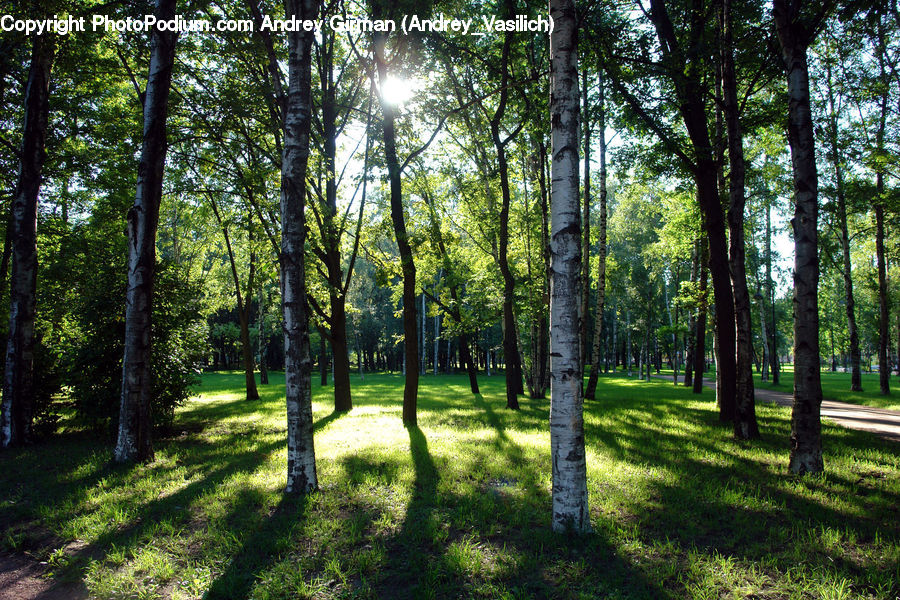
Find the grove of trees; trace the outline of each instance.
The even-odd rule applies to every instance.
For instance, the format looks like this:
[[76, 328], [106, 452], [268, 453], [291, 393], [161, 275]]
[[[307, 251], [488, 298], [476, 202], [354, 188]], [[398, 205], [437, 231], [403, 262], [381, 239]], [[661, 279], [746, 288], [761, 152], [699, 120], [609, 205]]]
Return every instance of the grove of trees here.
[[[168, 424], [203, 369], [238, 369], [246, 373], [246, 398], [253, 402], [271, 370], [285, 370], [288, 431], [287, 491], [303, 493], [318, 487], [313, 437], [311, 394], [313, 371], [333, 390], [335, 411], [352, 410], [351, 372], [403, 371], [402, 420], [414, 428], [420, 375], [465, 372], [474, 395], [480, 378], [504, 373], [507, 408], [517, 411], [520, 397], [550, 398], [554, 529], [589, 530], [582, 416], [610, 371], [646, 378], [664, 372], [701, 394], [703, 376], [714, 378], [719, 417], [741, 441], [758, 438], [753, 373], [777, 384], [787, 362], [794, 370], [790, 471], [801, 474], [824, 470], [819, 418], [821, 369], [851, 371], [853, 390], [861, 389], [861, 372], [878, 370], [881, 394], [889, 394], [900, 350], [900, 16], [896, 0], [812, 3], [807, 1], [660, 0], [533, 3], [529, 0], [400, 2], [345, 0], [171, 0], [67, 4], [44, 0], [5, 6], [14, 21], [85, 17], [85, 31], [33, 34], [11, 27], [0, 38], [0, 195], [4, 220], [0, 299], [8, 312], [0, 437], [3, 448], [40, 441], [66, 410], [108, 437], [118, 463], [153, 460], [153, 430]], [[146, 14], [212, 24], [208, 31], [92, 30], [93, 16], [119, 20]], [[468, 19], [473, 32], [380, 28], [409, 16]], [[518, 22], [550, 23], [553, 31], [514, 31]], [[320, 27], [266, 27], [273, 22], [320, 23]], [[507, 26], [486, 32], [491, 15]]]

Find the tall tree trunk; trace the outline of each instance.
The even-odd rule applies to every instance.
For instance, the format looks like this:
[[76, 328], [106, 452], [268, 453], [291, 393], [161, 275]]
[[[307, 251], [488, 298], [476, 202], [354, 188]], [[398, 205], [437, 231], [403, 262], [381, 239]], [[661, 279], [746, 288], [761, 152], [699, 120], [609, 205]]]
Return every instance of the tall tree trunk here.
[[334, 401], [335, 411], [348, 411], [352, 409], [349, 351], [347, 337], [346, 297], [344, 293], [344, 274], [342, 268], [341, 245], [341, 227], [337, 221], [336, 144], [337, 135], [335, 86], [333, 81], [333, 39], [321, 44], [325, 55], [319, 64], [320, 82], [322, 89], [322, 121], [325, 170], [325, 201], [322, 210], [322, 250], [328, 282], [330, 342], [334, 361], [333, 365]]
[[[694, 360], [697, 336], [697, 315], [699, 308], [699, 304], [690, 314], [687, 329], [687, 347], [685, 359], [685, 372], [684, 383], [685, 387], [693, 387], [693, 382]], [[695, 240], [693, 245], [692, 254], [692, 262], [690, 280], [692, 284], [697, 282], [699, 276], [700, 260], [700, 240]]]
[[772, 259], [771, 236], [772, 231], [771, 222], [771, 202], [767, 200], [766, 207], [766, 295], [770, 302], [772, 322], [771, 323], [771, 335], [768, 339], [771, 371], [771, 380], [774, 385], [779, 385], [780, 381], [780, 375], [779, 360], [777, 352], [777, 328], [775, 298], [774, 288], [772, 276]]
[[[314, 443], [311, 395], [311, 361], [309, 337], [309, 311], [307, 296], [305, 254], [304, 249], [307, 232], [304, 214], [307, 192], [306, 176], [308, 163], [312, 106], [311, 97], [311, 47], [314, 33], [307, 31], [288, 32], [288, 97], [284, 121], [284, 144], [281, 189], [281, 273], [285, 350], [285, 387], [287, 411], [287, 429], [288, 455], [286, 493], [307, 493], [318, 488]], [[314, 0], [285, 0], [286, 19], [313, 20], [318, 12], [318, 2]]]
[[471, 393], [476, 394], [480, 393], [477, 378], [477, 366], [471, 352], [467, 333], [462, 331], [463, 321], [459, 291], [459, 286], [454, 275], [454, 265], [446, 248], [434, 205], [431, 196], [426, 193], [425, 198], [429, 208], [429, 215], [431, 222], [432, 236], [436, 241], [442, 264], [442, 269], [446, 277], [452, 303], [449, 308], [450, 315], [460, 328], [459, 338], [460, 358], [468, 375]]
[[703, 379], [706, 369], [706, 332], [708, 303], [707, 299], [708, 287], [708, 266], [709, 246], [706, 240], [701, 240], [699, 253], [700, 257], [700, 282], [699, 286], [700, 298], [697, 314], [694, 353], [693, 385], [692, 392], [696, 394], [702, 393], [703, 385]]
[[880, 394], [885, 395], [890, 395], [889, 379], [891, 370], [890, 366], [889, 345], [890, 338], [889, 317], [887, 290], [886, 262], [884, 242], [885, 235], [883, 198], [884, 191], [883, 174], [879, 172], [877, 176], [876, 192], [878, 196], [875, 206], [876, 230], [876, 249], [878, 276], [879, 319], [879, 344], [878, 348], [879, 362], [879, 374]]
[[691, 47], [681, 50], [665, 5], [664, 0], [651, 0], [651, 17], [658, 34], [668, 50], [667, 59], [686, 61], [684, 70], [673, 76], [681, 114], [694, 151], [693, 173], [697, 188], [697, 196], [709, 245], [709, 271], [712, 278], [716, 315], [719, 323], [729, 324], [716, 328], [718, 346], [721, 350], [717, 363], [722, 375], [717, 386], [717, 397], [720, 401], [720, 419], [732, 421], [736, 410], [736, 381], [737, 377], [735, 351], [736, 344], [734, 303], [729, 265], [725, 221], [717, 184], [717, 166], [709, 133], [706, 104], [701, 94], [701, 62], [687, 55], [696, 52], [701, 41], [699, 35], [703, 28], [700, 24], [705, 17], [703, 10], [695, 9], [691, 11], [692, 31]]
[[755, 398], [752, 372], [753, 340], [750, 297], [746, 277], [744, 240], [745, 168], [733, 50], [731, 0], [721, 0], [720, 13], [721, 42], [720, 47], [725, 118], [728, 142], [728, 151], [730, 168], [728, 221], [729, 233], [729, 254], [736, 325], [736, 406], [734, 424], [734, 436], [739, 439], [752, 439], [760, 437], [755, 411]]
[[[383, 129], [384, 148], [390, 186], [390, 201], [392, 221], [401, 261], [403, 293], [404, 360], [405, 382], [402, 415], [403, 423], [411, 427], [417, 425], [417, 394], [419, 377], [417, 325], [416, 320], [416, 271], [408, 233], [406, 227], [402, 195], [401, 168], [396, 155], [395, 124], [395, 114], [393, 106], [382, 97]], [[386, 36], [380, 34], [375, 40], [375, 60], [380, 81], [384, 83], [387, 78], [387, 64], [385, 60], [385, 50]]]
[[582, 287], [579, 329], [581, 370], [583, 378], [583, 371], [589, 360], [588, 345], [589, 322], [588, 317], [590, 298], [590, 225], [591, 188], [590, 173], [591, 116], [589, 103], [588, 80], [587, 51], [584, 51], [584, 63], [581, 70], [583, 111], [582, 118], [584, 141], [584, 155], [583, 159], [584, 171], [582, 218], [582, 240], [581, 244], [582, 258], [582, 268], [581, 281]]
[[350, 371], [351, 371], [347, 338], [347, 325], [345, 296], [339, 292], [330, 296], [330, 311], [331, 323], [329, 339], [332, 351], [333, 362], [334, 410], [340, 412], [352, 410], [352, 402], [350, 382]]
[[[254, 363], [249, 332], [250, 308], [250, 293], [254, 284], [256, 258], [254, 252], [250, 253], [250, 261], [247, 292], [247, 302], [245, 303], [241, 288], [241, 284], [227, 226], [222, 220], [213, 193], [208, 196], [217, 221], [222, 230], [230, 263], [232, 276], [237, 300], [243, 365], [245, 373], [245, 391], [247, 400], [255, 400], [259, 399], [254, 376]], [[249, 240], [252, 244], [252, 232]]]
[[[154, 275], [156, 234], [158, 225], [167, 142], [166, 137], [166, 120], [177, 33], [155, 29], [151, 35], [149, 76], [144, 99], [144, 131], [135, 202], [128, 214], [128, 244], [129, 252], [122, 390], [119, 418], [118, 438], [114, 453], [115, 462], [152, 461], [154, 456], [151, 438], [151, 418], [150, 405], [153, 389], [153, 375], [151, 365], [151, 309]], [[156, 0], [156, 15], [159, 20], [169, 20], [175, 17], [176, 0]]]
[[328, 353], [327, 336], [322, 325], [317, 327], [320, 338], [319, 360], [320, 384], [323, 387], [328, 384], [328, 374], [329, 366]]
[[828, 127], [831, 149], [831, 158], [834, 170], [836, 190], [837, 214], [842, 256], [842, 273], [844, 285], [845, 302], [850, 348], [851, 374], [851, 391], [862, 391], [861, 376], [861, 356], [858, 332], [855, 315], [855, 302], [852, 278], [846, 201], [841, 154], [839, 150], [838, 125], [838, 119], [833, 90], [831, 71], [831, 66], [826, 60], [826, 88], [829, 110]]
[[[600, 136], [599, 143], [600, 158], [599, 223], [599, 236], [597, 286], [598, 293], [595, 317], [595, 325], [591, 357], [592, 361], [588, 383], [585, 393], [585, 398], [594, 399], [598, 380], [601, 357], [600, 346], [602, 338], [603, 313], [605, 304], [606, 270], [607, 220], [607, 173], [606, 162], [605, 117], [605, 88], [602, 71], [598, 74], [599, 84], [597, 107], [598, 128]], [[590, 144], [586, 140], [586, 151]]]
[[262, 287], [260, 287], [258, 302], [258, 337], [259, 357], [260, 385], [268, 385], [269, 382], [266, 357], [267, 353], [268, 337], [265, 326], [264, 296]]
[[6, 243], [11, 250], [3, 259], [11, 258], [12, 265], [9, 328], [0, 419], [0, 447], [6, 448], [28, 442], [30, 438], [33, 407], [34, 381], [33, 367], [34, 327], [36, 300], [37, 264], [36, 232], [37, 224], [37, 206], [42, 170], [46, 155], [45, 144], [49, 114], [49, 82], [54, 53], [54, 44], [50, 35], [34, 36], [29, 75], [25, 96], [25, 110], [18, 179], [12, 203]]
[[573, 0], [550, 0], [550, 13], [555, 25], [551, 38], [551, 98], [550, 102], [552, 142], [551, 239], [551, 293], [550, 297], [551, 333], [551, 400], [550, 419], [552, 466], [552, 526], [554, 531], [588, 532], [591, 528], [588, 504], [579, 347], [578, 315], [580, 303], [580, 227], [578, 171], [579, 120], [578, 75], [577, 63], [578, 35], [575, 6]]
[[[876, 200], [874, 204], [876, 223], [876, 251], [878, 270], [879, 324], [879, 374], [880, 394], [890, 395], [890, 363], [889, 346], [890, 338], [889, 315], [889, 304], [887, 286], [887, 268], [884, 244], [885, 234], [884, 211], [885, 193], [883, 165], [879, 160], [876, 173]], [[875, 50], [877, 54], [880, 68], [880, 77], [883, 87], [879, 125], [876, 137], [876, 149], [880, 158], [884, 151], [884, 141], [889, 98], [889, 85], [886, 74], [885, 63], [886, 46], [884, 29], [880, 15], [878, 15], [878, 44]]]
[[[509, 215], [511, 198], [506, 147], [513, 137], [501, 138], [500, 127], [505, 113], [508, 100], [509, 58], [513, 34], [505, 33], [501, 64], [501, 86], [497, 108], [490, 123], [492, 139], [497, 153], [502, 199], [499, 223], [499, 247], [498, 260], [504, 284], [503, 289], [503, 342], [505, 366], [507, 409], [519, 410], [519, 405], [517, 395], [523, 392], [521, 368], [518, 354], [517, 331], [514, 312], [514, 303], [515, 281], [508, 261]], [[515, 9], [513, 0], [506, 0], [506, 18], [513, 18]]]
[[0, 300], [4, 297], [8, 281], [9, 265], [12, 253], [13, 219], [12, 208], [10, 205], [6, 215], [4, 244], [2, 256], [0, 260]]
[[766, 383], [769, 379], [769, 369], [770, 361], [767, 326], [767, 320], [765, 312], [765, 304], [758, 279], [757, 280], [757, 291], [755, 297], [758, 303], [760, 323], [760, 333], [762, 344], [762, 365], [760, 373], [760, 380]]
[[547, 161], [547, 150], [543, 138], [538, 143], [540, 203], [541, 215], [541, 243], [543, 263], [543, 279], [542, 286], [543, 306], [545, 310], [538, 311], [535, 367], [536, 373], [533, 398], [544, 398], [549, 384], [549, 326], [547, 317], [550, 294], [550, 273], [549, 208], [546, 171]]
[[813, 128], [810, 103], [807, 49], [812, 40], [808, 22], [804, 24], [800, 14], [802, 0], [774, 0], [773, 11], [787, 74], [789, 101], [789, 140], [792, 157], [795, 211], [792, 222], [795, 242], [794, 285], [793, 301], [794, 311], [794, 395], [792, 415], [790, 470], [797, 474], [822, 472], [824, 468], [822, 454], [820, 412], [822, 397], [819, 357], [818, 290], [819, 267], [817, 243], [818, 189]]

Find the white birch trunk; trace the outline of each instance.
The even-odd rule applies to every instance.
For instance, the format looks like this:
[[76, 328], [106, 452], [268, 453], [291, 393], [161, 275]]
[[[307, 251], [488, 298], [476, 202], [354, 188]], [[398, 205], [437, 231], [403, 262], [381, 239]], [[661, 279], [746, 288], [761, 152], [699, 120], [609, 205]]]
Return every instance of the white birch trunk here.
[[[289, 85], [284, 127], [284, 145], [282, 169], [281, 216], [282, 235], [281, 258], [281, 276], [284, 323], [288, 458], [286, 492], [291, 493], [305, 493], [317, 489], [317, 477], [313, 439], [313, 416], [311, 402], [311, 361], [309, 339], [309, 314], [306, 297], [304, 246], [306, 231], [304, 214], [311, 114], [311, 65], [310, 54], [313, 32], [289, 32]], [[318, 3], [313, 0], [286, 0], [286, 16], [303, 20], [316, 18]]]
[[581, 296], [581, 274], [578, 148], [579, 140], [579, 92], [577, 66], [577, 31], [575, 7], [573, 0], [550, 0], [550, 13], [555, 25], [551, 38], [551, 125], [552, 129], [551, 252], [550, 326], [551, 332], [551, 400], [550, 421], [552, 464], [552, 526], [555, 531], [587, 532], [591, 530], [588, 507], [581, 379], [579, 315]]
[[45, 141], [49, 112], [49, 81], [55, 46], [49, 35], [34, 38], [29, 76], [25, 96], [25, 115], [18, 181], [12, 203], [7, 242], [10, 247], [11, 263], [9, 330], [3, 385], [2, 410], [0, 414], [0, 447], [5, 448], [29, 442], [33, 408], [33, 358], [37, 271], [38, 266], [36, 240], [38, 195], [45, 156]]
[[[148, 79], [144, 101], [144, 130], [135, 201], [128, 214], [128, 244], [129, 250], [122, 388], [117, 441], [113, 456], [116, 462], [149, 461], [153, 459], [150, 404], [152, 392], [151, 347], [152, 338], [151, 321], [155, 257], [155, 244], [159, 215], [167, 143], [166, 126], [168, 100], [177, 33], [154, 30], [151, 39], [151, 52]], [[175, 17], [176, 0], [158, 0], [156, 12], [161, 21]]]

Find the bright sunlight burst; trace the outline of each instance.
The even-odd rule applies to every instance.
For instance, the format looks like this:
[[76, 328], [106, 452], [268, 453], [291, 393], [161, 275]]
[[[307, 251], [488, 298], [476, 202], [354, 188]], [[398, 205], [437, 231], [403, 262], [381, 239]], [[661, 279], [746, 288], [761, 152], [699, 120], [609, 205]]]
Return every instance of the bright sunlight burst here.
[[402, 105], [411, 99], [414, 95], [416, 86], [414, 82], [409, 80], [389, 76], [381, 85], [381, 94], [384, 100], [391, 105], [398, 106]]

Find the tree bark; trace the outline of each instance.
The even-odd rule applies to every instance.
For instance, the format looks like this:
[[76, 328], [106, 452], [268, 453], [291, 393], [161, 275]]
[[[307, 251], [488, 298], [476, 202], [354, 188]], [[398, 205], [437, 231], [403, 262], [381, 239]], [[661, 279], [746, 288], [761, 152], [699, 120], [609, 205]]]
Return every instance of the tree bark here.
[[[129, 211], [127, 221], [129, 256], [122, 390], [117, 444], [114, 453], [115, 462], [151, 461], [154, 457], [151, 436], [152, 428], [150, 406], [153, 389], [151, 362], [151, 313], [155, 260], [155, 248], [167, 145], [166, 120], [177, 33], [154, 29], [151, 38], [149, 75], [144, 100], [144, 129], [135, 203]], [[174, 18], [177, 0], [157, 0], [156, 13], [160, 21]]]
[[779, 360], [777, 352], [777, 332], [776, 311], [774, 289], [772, 277], [771, 220], [771, 201], [766, 203], [766, 294], [771, 306], [771, 315], [772, 319], [771, 328], [771, 336], [768, 338], [771, 373], [771, 380], [774, 385], [779, 385], [780, 381], [780, 371]]
[[254, 375], [254, 363], [249, 332], [250, 308], [250, 293], [253, 288], [255, 273], [255, 254], [251, 252], [248, 281], [246, 304], [241, 289], [241, 284], [227, 226], [222, 220], [215, 199], [212, 194], [208, 195], [217, 221], [222, 230], [230, 263], [233, 281], [237, 300], [241, 343], [242, 347], [242, 357], [245, 374], [245, 396], [247, 400], [258, 400], [259, 396], [256, 386]]
[[6, 448], [30, 442], [33, 410], [34, 379], [33, 362], [37, 272], [37, 207], [42, 171], [46, 155], [45, 146], [49, 114], [49, 82], [54, 53], [54, 44], [50, 35], [34, 36], [28, 82], [25, 93], [25, 110], [18, 179], [12, 203], [6, 241], [11, 251], [3, 257], [11, 260], [9, 335], [7, 345], [0, 425], [0, 447]]
[[[509, 215], [511, 200], [511, 194], [506, 153], [506, 146], [512, 140], [513, 136], [502, 139], [500, 133], [500, 126], [505, 113], [508, 100], [509, 58], [513, 34], [505, 33], [501, 64], [501, 85], [497, 108], [490, 123], [492, 140], [496, 149], [502, 196], [502, 203], [499, 221], [499, 244], [498, 261], [503, 279], [503, 341], [505, 368], [507, 409], [519, 410], [518, 394], [523, 392], [522, 385], [522, 377], [518, 351], [517, 330], [514, 312], [514, 303], [515, 281], [508, 261]], [[507, 18], [513, 18], [514, 5], [511, 0], [505, 2]]]
[[883, 87], [879, 125], [876, 137], [876, 150], [879, 154], [876, 173], [876, 200], [874, 204], [876, 223], [876, 249], [878, 276], [879, 318], [879, 374], [880, 394], [890, 395], [890, 361], [889, 348], [890, 340], [888, 288], [887, 283], [887, 268], [884, 244], [885, 235], [884, 210], [885, 193], [883, 165], [880, 161], [884, 152], [884, 142], [889, 96], [889, 85], [887, 81], [884, 54], [886, 54], [885, 34], [880, 15], [878, 15], [878, 44], [875, 50], [878, 55], [880, 70], [880, 77]]
[[838, 119], [833, 90], [830, 65], [826, 60], [826, 88], [829, 111], [828, 127], [831, 149], [831, 159], [834, 169], [837, 206], [837, 216], [841, 246], [842, 262], [842, 273], [844, 286], [845, 308], [847, 318], [851, 368], [851, 391], [863, 391], [861, 380], [861, 356], [858, 331], [855, 314], [855, 303], [851, 267], [849, 235], [848, 229], [846, 201], [841, 154], [839, 150], [838, 127]]
[[554, 531], [588, 532], [591, 528], [589, 519], [580, 367], [578, 318], [581, 288], [580, 222], [578, 173], [579, 113], [577, 54], [578, 38], [575, 7], [573, 0], [550, 0], [550, 13], [555, 25], [550, 41], [551, 64], [550, 101], [552, 142], [551, 211], [551, 292], [550, 296], [551, 334], [551, 402], [550, 417], [552, 468], [552, 526]]
[[582, 288], [579, 329], [581, 370], [583, 378], [583, 371], [591, 356], [588, 351], [588, 344], [589, 324], [588, 317], [590, 298], [590, 221], [591, 189], [590, 172], [591, 116], [589, 103], [588, 80], [587, 51], [584, 51], [585, 59], [581, 69], [583, 112], [582, 116], [584, 143], [583, 150], [584, 154], [583, 158], [584, 172], [582, 218], [582, 240], [581, 244], [582, 258], [582, 269], [581, 280]]
[[694, 151], [693, 173], [697, 188], [697, 196], [703, 216], [703, 222], [709, 245], [709, 271], [712, 278], [716, 315], [719, 323], [728, 323], [728, 326], [716, 328], [718, 346], [721, 350], [717, 363], [723, 377], [716, 379], [722, 383], [717, 386], [717, 397], [720, 401], [720, 419], [729, 421], [733, 419], [736, 409], [736, 381], [737, 377], [735, 351], [736, 345], [734, 302], [732, 291], [725, 223], [717, 183], [717, 167], [710, 138], [705, 103], [699, 92], [702, 88], [699, 59], [691, 57], [698, 49], [704, 16], [702, 9], [692, 10], [690, 17], [692, 30], [691, 48], [681, 49], [663, 0], [651, 0], [651, 18], [666, 51], [667, 59], [684, 65], [682, 70], [673, 71], [673, 81], [679, 101], [679, 108]]
[[890, 367], [889, 344], [890, 338], [885, 249], [884, 245], [885, 231], [885, 223], [884, 208], [882, 201], [884, 190], [883, 174], [879, 172], [877, 176], [876, 191], [878, 198], [875, 204], [876, 232], [876, 250], [878, 277], [879, 320], [879, 344], [878, 348], [879, 362], [879, 374], [880, 394], [885, 395], [890, 395]]
[[774, 0], [773, 11], [787, 75], [789, 100], [789, 121], [788, 134], [792, 157], [795, 211], [792, 222], [795, 243], [794, 284], [793, 300], [794, 310], [794, 397], [792, 411], [791, 449], [789, 469], [797, 474], [822, 472], [824, 468], [822, 454], [820, 412], [822, 397], [819, 356], [818, 289], [819, 267], [817, 244], [818, 189], [813, 130], [810, 102], [807, 51], [812, 35], [800, 15], [802, 0]]
[[734, 436], [739, 439], [754, 439], [760, 437], [755, 411], [755, 398], [752, 372], [753, 340], [750, 296], [747, 281], [745, 265], [744, 211], [745, 207], [745, 168], [733, 50], [731, 0], [721, 0], [720, 15], [722, 79], [730, 172], [729, 187], [729, 206], [727, 215], [729, 232], [729, 255], [736, 326], [736, 386]]
[[[408, 233], [406, 227], [402, 195], [401, 171], [396, 152], [395, 127], [395, 113], [393, 107], [381, 96], [384, 148], [390, 186], [390, 195], [391, 217], [400, 256], [403, 282], [403, 297], [404, 359], [405, 380], [402, 415], [404, 425], [413, 426], [417, 425], [417, 394], [419, 377], [417, 325], [416, 320], [416, 271]], [[386, 36], [380, 34], [375, 40], [375, 60], [380, 81], [385, 82], [387, 78], [387, 64], [385, 60], [385, 50]]]
[[[697, 335], [697, 315], [699, 308], [699, 304], [695, 309], [690, 312], [687, 329], [687, 346], [685, 360], [685, 366], [684, 387], [693, 387], [693, 381], [694, 359]], [[700, 241], [695, 239], [692, 251], [692, 262], [690, 280], [692, 284], [697, 282], [699, 276], [700, 260]]]
[[265, 326], [264, 297], [262, 286], [259, 291], [258, 306], [258, 337], [259, 357], [260, 385], [268, 385], [269, 382], [266, 357], [267, 351], [268, 338]]
[[[284, 144], [281, 189], [281, 220], [282, 236], [280, 257], [285, 349], [285, 391], [286, 395], [288, 456], [286, 493], [307, 493], [318, 488], [315, 458], [311, 396], [311, 361], [309, 335], [309, 310], [307, 296], [305, 254], [304, 249], [307, 232], [304, 214], [307, 192], [306, 178], [309, 153], [312, 104], [311, 99], [311, 47], [314, 33], [307, 31], [288, 32], [288, 92], [284, 123]], [[285, 0], [286, 19], [313, 20], [318, 12], [318, 2], [314, 0]]]
[[[602, 71], [598, 74], [599, 86], [597, 103], [598, 127], [600, 135], [599, 144], [600, 159], [599, 220], [599, 235], [597, 288], [598, 292], [595, 316], [595, 325], [591, 357], [591, 366], [588, 383], [585, 393], [585, 398], [594, 400], [598, 381], [601, 358], [601, 342], [602, 338], [603, 314], [605, 304], [606, 272], [607, 216], [607, 170], [606, 166], [605, 113], [605, 88]], [[586, 149], [588, 144], [586, 140]]]
[[323, 40], [319, 47], [323, 54], [319, 66], [319, 76], [322, 98], [322, 135], [325, 170], [325, 201], [322, 207], [321, 257], [326, 267], [329, 299], [329, 310], [328, 321], [333, 361], [334, 406], [336, 411], [348, 411], [352, 409], [349, 350], [347, 336], [346, 296], [344, 292], [344, 273], [342, 269], [341, 244], [341, 228], [337, 221], [336, 145], [337, 131], [337, 104], [333, 79], [333, 31], [330, 39]]
[[708, 264], [709, 247], [706, 240], [700, 240], [700, 282], [699, 286], [700, 298], [697, 312], [696, 329], [694, 349], [694, 367], [692, 392], [696, 394], [702, 393], [703, 385], [703, 379], [706, 369], [706, 346], [706, 331], [708, 303], [707, 299], [708, 285]]

